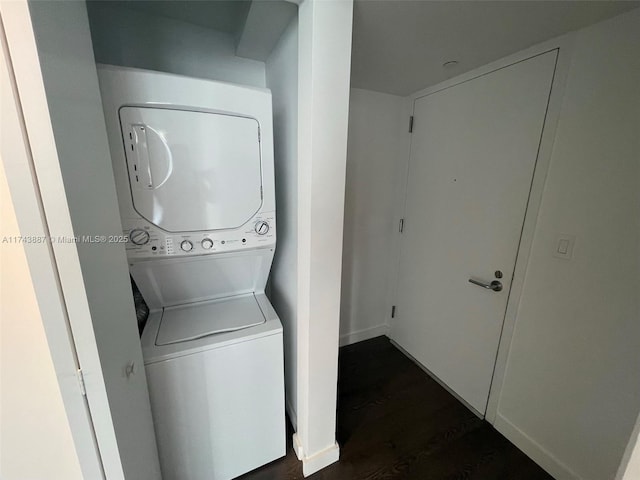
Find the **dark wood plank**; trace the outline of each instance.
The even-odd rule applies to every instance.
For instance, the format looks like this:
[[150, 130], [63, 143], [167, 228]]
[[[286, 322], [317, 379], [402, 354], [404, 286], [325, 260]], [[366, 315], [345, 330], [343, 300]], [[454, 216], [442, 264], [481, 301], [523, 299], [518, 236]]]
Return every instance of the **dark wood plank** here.
[[[339, 368], [337, 437], [341, 450], [340, 461], [308, 478], [314, 480], [554, 480], [550, 476], [488, 424], [478, 418], [402, 353], [385, 336], [340, 348]], [[243, 476], [241, 480], [294, 480], [303, 478], [301, 464], [296, 458], [291, 445], [291, 427], [289, 427], [287, 453], [285, 457]]]

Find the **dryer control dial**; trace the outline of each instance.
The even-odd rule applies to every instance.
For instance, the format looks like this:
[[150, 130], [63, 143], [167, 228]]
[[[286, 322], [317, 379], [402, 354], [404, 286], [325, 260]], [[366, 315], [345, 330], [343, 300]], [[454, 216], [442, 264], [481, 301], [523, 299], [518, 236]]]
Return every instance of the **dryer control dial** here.
[[140, 246], [147, 244], [150, 240], [150, 235], [147, 231], [140, 229], [134, 229], [130, 231], [129, 236], [130, 241], [134, 244]]
[[213, 246], [213, 242], [211, 239], [207, 238], [203, 239], [201, 242], [202, 249], [203, 248], [207, 250], [211, 249]]
[[180, 245], [181, 249], [186, 252], [190, 252], [193, 248], [193, 243], [188, 240], [183, 240]]
[[255, 225], [254, 230], [255, 228], [255, 232], [259, 235], [264, 235], [268, 233], [270, 228], [268, 222], [264, 221], [258, 221]]

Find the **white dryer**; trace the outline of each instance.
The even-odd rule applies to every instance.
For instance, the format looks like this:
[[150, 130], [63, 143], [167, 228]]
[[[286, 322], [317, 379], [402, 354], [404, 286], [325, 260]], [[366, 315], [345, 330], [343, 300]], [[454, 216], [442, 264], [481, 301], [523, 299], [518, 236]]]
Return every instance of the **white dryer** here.
[[276, 231], [271, 100], [270, 91], [149, 71], [100, 65], [98, 71], [124, 233], [129, 239], [126, 247], [130, 272], [152, 312], [141, 338], [161, 465], [164, 480], [229, 480], [285, 454], [284, 384], [282, 326], [264, 291], [275, 249]]

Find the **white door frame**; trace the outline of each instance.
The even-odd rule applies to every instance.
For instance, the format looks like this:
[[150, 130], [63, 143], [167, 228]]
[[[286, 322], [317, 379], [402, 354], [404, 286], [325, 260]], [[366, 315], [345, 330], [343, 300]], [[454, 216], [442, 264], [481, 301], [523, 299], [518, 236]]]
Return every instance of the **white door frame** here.
[[[554, 49], [559, 49], [557, 65], [552, 85], [552, 89], [525, 216], [515, 266], [511, 288], [509, 295], [485, 417], [490, 423], [494, 423], [497, 412], [498, 403], [514, 328], [529, 256], [533, 240], [534, 231], [551, 157], [552, 149], [560, 113], [571, 56], [574, 34], [568, 34], [537, 45], [433, 86], [414, 93], [406, 98], [405, 108], [408, 115], [413, 115], [414, 102], [419, 98], [470, 80], [515, 63]], [[398, 186], [397, 222], [404, 218], [409, 167], [410, 146], [411, 138], [408, 136], [408, 154], [403, 166], [404, 182]], [[396, 305], [400, 255], [399, 250], [396, 254], [394, 288], [393, 301], [388, 307], [391, 312], [392, 305]]]
[[[33, 151], [46, 145], [35, 146], [28, 134], [12, 58], [12, 54], [19, 55], [25, 60], [35, 53], [35, 43], [21, 42], [15, 35], [17, 29], [23, 34], [22, 40], [33, 38], [29, 23], [24, 24], [26, 3], [14, 3], [9, 6], [5, 3], [0, 3], [0, 32], [2, 72], [0, 83], [2, 89], [0, 154], [21, 234], [25, 239], [23, 245], [48, 344], [81, 470], [85, 478], [105, 478], [104, 470], [86, 397], [78, 375], [79, 361], [70, 326], [68, 313], [53, 245], [48, 241], [40, 241], [51, 237], [50, 223], [46, 215], [33, 156]], [[37, 95], [39, 69], [31, 72], [33, 85], [21, 85], [22, 90], [28, 89], [30, 94]], [[55, 153], [49, 160], [57, 160]], [[6, 23], [11, 23], [7, 33]], [[10, 48], [11, 40], [15, 44]]]
[[[125, 479], [125, 474], [110, 406], [77, 246], [74, 240], [74, 234], [44, 83], [28, 0], [0, 1], [0, 15], [4, 29], [5, 51], [12, 68], [12, 85], [19, 112], [13, 116], [20, 124], [29, 162], [19, 162], [16, 157], [5, 156], [3, 143], [3, 160], [10, 192], [16, 208], [16, 216], [22, 233], [49, 239], [45, 244], [26, 245], [25, 251], [29, 262], [36, 295], [41, 308], [45, 330], [80, 463], [86, 478]], [[82, 382], [86, 396], [82, 396], [78, 373], [79, 367], [83, 373]], [[51, 242], [52, 238], [69, 240]]]

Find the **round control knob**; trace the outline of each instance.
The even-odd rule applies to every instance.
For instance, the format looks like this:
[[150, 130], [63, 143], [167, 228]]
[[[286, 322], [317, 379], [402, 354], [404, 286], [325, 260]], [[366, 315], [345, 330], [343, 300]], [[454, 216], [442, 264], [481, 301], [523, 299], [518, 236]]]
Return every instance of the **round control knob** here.
[[201, 242], [202, 249], [203, 248], [207, 250], [211, 249], [213, 246], [213, 242], [211, 239], [207, 238], [203, 239]]
[[269, 224], [265, 221], [258, 221], [255, 225], [254, 230], [255, 228], [255, 232], [259, 235], [264, 235], [268, 233], [270, 228]]
[[180, 245], [181, 249], [186, 252], [188, 252], [192, 250], [193, 248], [193, 243], [187, 240], [183, 240]]
[[150, 235], [147, 231], [140, 229], [134, 229], [130, 231], [129, 236], [130, 241], [134, 244], [140, 246], [147, 244], [150, 240]]

